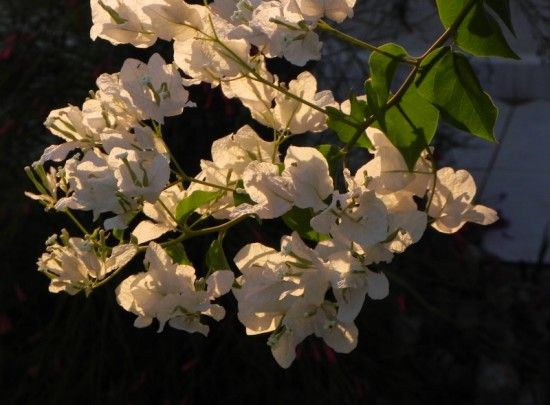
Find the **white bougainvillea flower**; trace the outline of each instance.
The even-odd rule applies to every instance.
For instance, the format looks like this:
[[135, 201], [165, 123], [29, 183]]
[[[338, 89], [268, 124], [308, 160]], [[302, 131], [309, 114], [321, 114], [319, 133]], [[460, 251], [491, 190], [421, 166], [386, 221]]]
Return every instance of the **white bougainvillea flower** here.
[[273, 355], [282, 367], [288, 367], [292, 361], [296, 345], [308, 335], [315, 332], [307, 322], [296, 322], [295, 333], [284, 335], [290, 332], [297, 314], [304, 316], [306, 310], [318, 308], [323, 305], [324, 297], [328, 286], [327, 267], [316, 252], [306, 246], [295, 232], [290, 236], [283, 237], [280, 252], [257, 243], [244, 246], [233, 259], [243, 275], [237, 279], [238, 288], [233, 288], [233, 292], [238, 301], [239, 310], [238, 315], [240, 321], [245, 325], [247, 334], [252, 335], [274, 331], [268, 342], [272, 348]]
[[93, 127], [88, 125], [86, 125], [83, 112], [77, 107], [69, 105], [67, 107], [51, 111], [44, 124], [50, 131], [53, 134], [63, 139], [68, 142], [73, 141], [89, 142], [92, 143], [97, 140], [97, 135], [100, 131]]
[[152, 220], [142, 220], [131, 233], [137, 239], [137, 243], [141, 244], [158, 238], [166, 233], [177, 229], [177, 223], [175, 219], [177, 205], [185, 196], [185, 192], [180, 184], [176, 184], [162, 191], [156, 203], [144, 202], [143, 207], [143, 213]]
[[264, 1], [254, 7], [252, 12], [243, 23], [231, 31], [229, 35], [232, 38], [243, 38], [257, 47], [265, 55], [270, 58], [277, 57], [283, 57], [293, 64], [303, 66], [310, 60], [319, 60], [322, 45], [317, 34], [304, 24], [297, 24], [304, 18], [287, 8], [283, 2], [273, 1]]
[[176, 39], [174, 43], [174, 62], [192, 79], [183, 81], [187, 84], [196, 84], [202, 82], [210, 83], [214, 86], [225, 80], [230, 80], [246, 74], [252, 69], [254, 65], [251, 60], [249, 43], [243, 39], [229, 39], [226, 33], [234, 27], [214, 14], [209, 14], [193, 38], [182, 40]]
[[118, 214], [125, 212], [125, 207], [129, 209], [133, 209], [134, 205], [131, 200], [121, 200], [122, 196], [118, 195], [117, 181], [107, 163], [107, 156], [98, 150], [94, 149], [87, 152], [81, 160], [74, 158], [69, 159], [65, 165], [65, 174], [71, 194], [67, 197], [61, 198], [55, 206], [56, 210], [62, 211], [67, 208], [79, 210], [92, 210], [94, 222], [101, 213], [112, 212]]
[[[326, 116], [321, 112], [281, 93], [278, 93], [275, 98], [276, 105], [273, 110], [273, 114], [278, 125], [275, 129], [280, 130], [286, 130], [293, 134], [300, 134], [308, 131], [315, 132], [319, 132], [326, 129]], [[289, 92], [321, 108], [329, 106], [337, 106], [333, 96], [332, 91], [328, 90], [317, 92], [317, 82], [315, 78], [311, 73], [306, 71], [299, 74], [297, 78], [289, 83]]]
[[51, 133], [65, 140], [65, 143], [57, 145], [52, 145], [46, 148], [39, 160], [40, 165], [50, 160], [58, 162], [64, 160], [71, 151], [78, 149], [84, 152], [94, 147], [99, 140], [99, 131], [95, 128], [88, 125], [85, 121], [83, 112], [77, 107], [73, 106], [69, 106], [64, 108], [51, 111], [44, 123]]
[[247, 329], [247, 334], [255, 334], [268, 332], [274, 330], [282, 317], [298, 299], [317, 305], [323, 302], [325, 293], [328, 287], [328, 280], [326, 276], [326, 265], [316, 252], [306, 246], [297, 234], [293, 232], [292, 236], [284, 236], [281, 241], [281, 252], [257, 243], [247, 245], [240, 250], [233, 260], [243, 275], [236, 280], [240, 288], [234, 288], [233, 292], [239, 303], [239, 318]]
[[153, 45], [157, 38], [156, 34], [152, 31], [151, 20], [143, 11], [143, 5], [149, 0], [91, 0], [91, 8], [93, 25], [90, 31], [90, 36], [94, 41], [99, 37], [104, 39], [115, 45], [122, 44], [131, 44], [139, 48], [145, 48]]
[[387, 138], [381, 131], [373, 128], [368, 128], [367, 133], [375, 148], [373, 159], [357, 171], [356, 180], [368, 183], [367, 187], [379, 194], [384, 194], [393, 193], [397, 191], [408, 191], [420, 197], [425, 195], [429, 183], [433, 177], [431, 164], [427, 159], [427, 153], [423, 152], [416, 164], [413, 171], [410, 172], [403, 157], [399, 151]]
[[234, 279], [232, 271], [224, 270], [215, 272], [205, 280], [206, 289], [197, 288], [197, 282], [194, 269], [191, 265], [175, 264], [159, 244], [151, 242], [147, 249], [144, 261], [147, 271], [128, 277], [118, 286], [116, 291], [118, 303], [126, 310], [137, 315], [134, 326], [139, 327], [149, 326], [155, 317], [159, 322], [158, 332], [162, 331], [167, 322], [171, 327], [187, 331], [191, 333], [198, 332], [207, 335], [209, 330], [208, 326], [200, 322], [201, 315], [206, 315], [218, 321], [225, 316], [224, 308], [210, 302], [229, 291]]
[[278, 150], [277, 152], [275, 142], [264, 141], [250, 126], [246, 125], [233, 134], [228, 135], [213, 142], [211, 150], [212, 158], [213, 163], [221, 169], [230, 169], [239, 179], [243, 174], [246, 168], [251, 161], [274, 163], [279, 163]]
[[[236, 132], [215, 141], [212, 146], [211, 151], [213, 161], [201, 160], [201, 171], [195, 178], [199, 181], [231, 189], [236, 187], [238, 182], [242, 177], [247, 166], [253, 161], [258, 162], [278, 163], [279, 159], [274, 142], [269, 142], [262, 140], [250, 126], [244, 126]], [[224, 219], [232, 215], [235, 209], [234, 202], [234, 193], [208, 185], [192, 182], [186, 192], [186, 196], [198, 190], [213, 192], [219, 191], [221, 196], [205, 206], [198, 209], [198, 213], [211, 215], [219, 219]]]
[[129, 150], [144, 151], [150, 151], [158, 153], [168, 157], [168, 152], [165, 144], [161, 137], [157, 136], [153, 130], [149, 127], [140, 125], [131, 129], [132, 132], [121, 130], [107, 129], [102, 132], [100, 136], [101, 141], [104, 151], [108, 154], [115, 148], [120, 148]]
[[74, 237], [66, 239], [66, 244], [62, 245], [58, 243], [57, 234], [48, 239], [47, 253], [44, 253], [38, 261], [38, 269], [48, 274], [51, 279], [49, 291], [55, 293], [63, 291], [71, 295], [84, 291], [89, 295], [95, 283], [101, 281], [112, 272], [121, 268], [127, 264], [138, 251], [134, 245], [126, 244], [113, 247], [109, 254], [98, 254], [92, 243], [83, 239]]
[[[225, 96], [229, 98], [239, 98], [243, 105], [249, 109], [253, 118], [267, 126], [273, 128], [278, 128], [281, 126], [277, 124], [273, 115], [272, 107], [277, 91], [271, 86], [259, 81], [255, 80], [251, 73], [238, 78], [222, 82], [221, 87]], [[263, 79], [274, 86], [278, 85], [278, 81], [277, 77], [268, 72], [262, 57], [258, 54], [257, 59], [259, 59], [255, 65], [255, 73]]]
[[291, 179], [288, 177], [284, 177], [279, 174], [279, 166], [271, 163], [253, 161], [247, 167], [244, 172], [242, 177], [244, 188], [256, 205], [242, 204], [235, 208], [231, 215], [233, 217], [244, 215], [254, 214], [265, 219], [277, 218], [291, 209], [293, 205], [293, 188]]
[[154, 151], [145, 151], [131, 150], [115, 147], [110, 151], [107, 161], [109, 168], [112, 172], [116, 180], [118, 191], [127, 197], [143, 198], [146, 201], [153, 203], [156, 201], [159, 195], [166, 187], [169, 181], [170, 173], [169, 161], [164, 155]]
[[386, 206], [388, 211], [389, 225], [389, 235], [386, 245], [391, 252], [398, 253], [402, 253], [408, 246], [419, 241], [426, 229], [428, 220], [427, 215], [424, 211], [420, 211], [414, 201], [413, 194], [406, 191], [401, 191], [393, 193], [379, 196]]
[[284, 368], [289, 368], [296, 356], [296, 346], [308, 336], [314, 334], [324, 340], [326, 344], [337, 352], [348, 353], [355, 349], [357, 343], [358, 331], [355, 324], [341, 321], [337, 319], [335, 305], [327, 301], [317, 306], [300, 300], [286, 314], [277, 330], [271, 334], [267, 344], [271, 347], [273, 356], [279, 365]]
[[248, 24], [251, 19], [254, 8], [261, 4], [264, 0], [216, 0], [209, 5], [210, 10], [217, 15], [236, 26], [242, 24]]
[[152, 30], [162, 39], [168, 41], [174, 40], [183, 41], [191, 39], [196, 36], [197, 32], [208, 19], [208, 12], [207, 8], [201, 5], [192, 5], [180, 0], [141, 0], [146, 2], [147, 4], [143, 6], [143, 13], [147, 15], [151, 20]]
[[344, 322], [352, 322], [359, 313], [363, 305], [366, 294], [372, 299], [379, 300], [385, 298], [389, 293], [389, 281], [383, 273], [377, 273], [370, 270], [349, 250], [332, 253], [328, 258], [329, 263], [331, 287], [338, 304], [338, 319]]
[[315, 22], [324, 16], [325, 16], [339, 23], [343, 21], [347, 18], [353, 17], [353, 8], [357, 0], [291, 0], [297, 5], [305, 20]]
[[300, 208], [312, 208], [316, 211], [320, 211], [328, 206], [322, 201], [330, 196], [334, 190], [332, 178], [330, 177], [328, 164], [325, 158], [317, 149], [310, 147], [305, 147], [289, 146], [284, 162], [285, 169], [282, 176], [287, 176], [291, 179], [292, 185], [292, 196], [294, 205]]
[[[319, 132], [326, 129], [326, 116], [321, 112], [277, 91], [264, 83], [258, 82], [248, 75], [241, 78], [222, 83], [222, 89], [227, 97], [238, 97], [251, 112], [253, 118], [263, 124], [278, 131], [299, 134], [309, 131], [314, 132]], [[331, 91], [325, 91], [317, 92], [317, 81], [310, 72], [303, 72], [296, 79], [291, 81], [288, 88], [289, 92], [321, 108], [337, 105]], [[263, 64], [257, 64], [256, 71], [261, 77], [275, 85], [279, 85], [277, 78], [266, 72]]]
[[289, 280], [283, 280], [282, 276], [287, 267], [285, 263], [288, 258], [273, 249], [258, 243], [254, 243], [245, 246], [235, 256], [234, 261], [242, 275], [236, 279], [239, 288], [233, 288], [233, 292], [239, 303], [238, 317], [245, 327], [247, 335], [253, 335], [274, 331], [295, 297], [287, 294], [284, 299], [280, 299], [284, 292], [296, 286]]
[[438, 231], [444, 233], [453, 233], [457, 231], [467, 222], [471, 222], [483, 225], [488, 225], [495, 222], [498, 218], [497, 213], [492, 209], [482, 205], [473, 205], [472, 202], [476, 193], [476, 187], [475, 182], [470, 173], [465, 170], [460, 170], [456, 171], [448, 166], [437, 171], [437, 177], [434, 194], [431, 201], [428, 211], [428, 215], [435, 220], [431, 225]]
[[65, 171], [61, 168], [51, 167], [46, 171], [40, 162], [34, 162], [32, 168], [28, 167], [25, 167], [25, 171], [34, 184], [40, 194], [25, 192], [26, 196], [36, 201], [40, 201], [47, 210], [53, 209], [57, 203], [59, 198], [59, 190], [65, 194], [68, 194], [68, 186], [65, 177]]
[[167, 65], [162, 57], [157, 53], [152, 55], [147, 64], [135, 59], [126, 59], [120, 73], [120, 78], [122, 86], [128, 93], [134, 106], [139, 109], [142, 115], [146, 119], [152, 119], [160, 123], [164, 123], [164, 118], [181, 114], [185, 107], [191, 105], [188, 101], [189, 92], [183, 87], [182, 79], [175, 66], [171, 64]]
[[136, 126], [145, 119], [137, 108], [132, 102], [130, 95], [122, 86], [119, 73], [113, 74], [101, 74], [96, 81], [97, 86], [99, 90], [94, 95], [94, 100], [101, 105], [101, 114], [107, 121], [107, 127], [115, 129], [129, 129]]
[[387, 210], [383, 202], [377, 198], [374, 192], [364, 192], [358, 195], [354, 195], [350, 193], [342, 194], [335, 192], [331, 203], [324, 211], [311, 219], [311, 225], [314, 230], [323, 234], [330, 234], [334, 237], [338, 235], [339, 237], [358, 244], [363, 249], [367, 249], [380, 242], [384, 241], [388, 235], [388, 215]]
[[219, 187], [233, 189], [236, 185], [239, 179], [231, 169], [221, 169], [216, 166], [214, 162], [206, 160], [200, 160], [201, 171], [194, 178], [201, 182], [205, 182], [213, 186], [207, 185], [196, 182], [191, 182], [184, 194], [188, 196], [197, 191], [217, 192], [219, 196], [209, 203], [198, 208], [196, 212], [202, 215], [210, 215], [217, 219], [228, 219], [234, 208], [234, 201], [232, 191], [220, 189]]

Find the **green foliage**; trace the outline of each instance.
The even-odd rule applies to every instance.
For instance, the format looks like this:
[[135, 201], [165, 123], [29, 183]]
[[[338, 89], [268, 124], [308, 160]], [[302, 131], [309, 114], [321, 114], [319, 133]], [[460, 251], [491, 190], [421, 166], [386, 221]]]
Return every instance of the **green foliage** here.
[[302, 238], [317, 242], [329, 239], [328, 235], [321, 234], [313, 230], [310, 224], [310, 221], [314, 214], [313, 210], [309, 208], [305, 209], [294, 207], [281, 217], [288, 227], [299, 234]]
[[[364, 121], [370, 114], [367, 103], [356, 98], [354, 94], [350, 97], [351, 109], [351, 113], [348, 115], [337, 109], [332, 107], [327, 107], [326, 110], [328, 115], [327, 126], [335, 131], [338, 137], [342, 142], [347, 143], [351, 141], [358, 133], [358, 131], [364, 131], [360, 128]], [[356, 145], [363, 148], [369, 149], [373, 149], [373, 146], [369, 139], [365, 136], [360, 136], [357, 140]], [[350, 125], [351, 123], [355, 125]]]
[[327, 161], [329, 166], [329, 170], [331, 177], [335, 178], [337, 175], [337, 167], [339, 162], [343, 156], [341, 149], [334, 145], [330, 144], [323, 144], [316, 147], [321, 153]]
[[398, 149], [405, 160], [409, 170], [413, 170], [415, 165], [423, 150], [427, 148], [434, 136], [438, 126], [439, 114], [438, 110], [429, 102], [419, 95], [415, 87], [411, 86], [405, 93], [397, 104], [384, 112], [383, 116], [376, 121], [373, 125], [383, 131], [394, 146]]
[[163, 248], [172, 259], [175, 263], [188, 265], [192, 265], [192, 264], [188, 257], [185, 249], [183, 243], [172, 243]]
[[374, 113], [376, 120], [372, 125], [383, 131], [395, 147], [399, 150], [406, 162], [409, 169], [412, 170], [421, 153], [429, 144], [433, 138], [438, 125], [439, 113], [431, 104], [420, 96], [414, 87], [409, 87], [394, 106], [387, 108], [391, 85], [400, 62], [403, 57], [408, 57], [406, 50], [397, 44], [386, 44], [379, 48], [394, 57], [381, 53], [373, 53], [369, 61], [371, 77], [365, 84], [368, 105]]
[[497, 109], [488, 94], [483, 91], [476, 75], [469, 62], [463, 55], [451, 51], [449, 47], [444, 47], [436, 50], [423, 61], [420, 68], [420, 74], [416, 81], [419, 94], [438, 108], [444, 120], [457, 128], [468, 132], [474, 135], [490, 141], [495, 141], [494, 130], [497, 114]]
[[[389, 43], [379, 47], [379, 49], [385, 53], [395, 56], [393, 58], [382, 53], [377, 52], [373, 52], [369, 60], [370, 78], [373, 93], [376, 97], [375, 105], [382, 106], [388, 101], [391, 85], [395, 75], [395, 73], [400, 64], [401, 58], [408, 56], [406, 50], [397, 44]], [[372, 99], [369, 96], [369, 107]]]
[[500, 18], [509, 30], [515, 35], [515, 32], [512, 21], [510, 5], [510, 0], [485, 0], [486, 5], [494, 11]]
[[192, 193], [187, 197], [180, 201], [176, 209], [176, 219], [179, 223], [183, 223], [187, 218], [190, 214], [198, 208], [215, 200], [220, 197], [221, 194], [220, 190], [216, 191], [207, 191], [197, 190]]
[[206, 257], [206, 264], [208, 269], [210, 273], [220, 270], [229, 270], [230, 267], [223, 249], [222, 243], [220, 239], [216, 239], [212, 241], [212, 242], [207, 252]]
[[[498, 56], [506, 58], [519, 59], [508, 44], [497, 21], [488, 13], [483, 0], [474, 0], [474, 3], [466, 14], [464, 18], [455, 31], [455, 40], [458, 46], [465, 51], [477, 56]], [[465, 7], [469, 6], [472, 0], [436, 0], [441, 21], [446, 28], [450, 28], [461, 14]], [[509, 6], [505, 0], [494, 0], [489, 2], [492, 9], [499, 15], [508, 26], [511, 26]]]
[[124, 229], [113, 229], [112, 232], [113, 237], [117, 239], [118, 241], [123, 242], [124, 240]]

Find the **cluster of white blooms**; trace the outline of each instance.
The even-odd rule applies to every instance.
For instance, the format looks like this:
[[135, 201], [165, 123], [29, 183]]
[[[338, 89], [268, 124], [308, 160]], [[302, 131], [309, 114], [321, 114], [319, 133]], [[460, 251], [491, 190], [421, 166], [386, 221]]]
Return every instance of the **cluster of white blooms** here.
[[[98, 77], [96, 90], [80, 107], [70, 106], [50, 112], [45, 127], [65, 142], [48, 147], [29, 173], [40, 194], [27, 194], [49, 208], [71, 214], [72, 210], [92, 211], [94, 221], [104, 218], [103, 229], [78, 239], [63, 233], [61, 245], [55, 237], [47, 241], [47, 252], [38, 260], [39, 268], [51, 277], [50, 292], [88, 292], [122, 269], [138, 251], [145, 251], [145, 271], [128, 277], [115, 289], [120, 306], [137, 316], [135, 327], [146, 327], [157, 319], [160, 332], [166, 323], [177, 329], [208, 334], [208, 326], [200, 321], [205, 315], [219, 321], [226, 311], [212, 300], [232, 291], [238, 302], [238, 316], [248, 334], [271, 333], [268, 343], [277, 362], [286, 368], [294, 361], [296, 345], [313, 333], [338, 352], [349, 352], [357, 346], [358, 332], [354, 322], [367, 297], [380, 300], [389, 294], [389, 284], [378, 263], [386, 263], [421, 238], [428, 225], [443, 233], [457, 232], [467, 221], [487, 225], [498, 219], [494, 210], [472, 203], [476, 191], [473, 179], [465, 170], [435, 169], [430, 150], [424, 151], [411, 172], [399, 150], [378, 129], [368, 128], [365, 135], [373, 146], [371, 159], [353, 174], [347, 169], [331, 175], [330, 164], [318, 148], [290, 145], [282, 157], [280, 145], [296, 134], [325, 131], [327, 106], [350, 112], [350, 100], [338, 105], [330, 90], [318, 91], [316, 78], [306, 70], [287, 84], [266, 69], [266, 58], [283, 57], [298, 66], [320, 58], [321, 43], [314, 29], [323, 16], [338, 23], [353, 15], [354, 0], [217, 0], [207, 6], [186, 4], [183, 0], [91, 0], [93, 24], [90, 37], [145, 48], [159, 40], [173, 41], [174, 63], [168, 64], [156, 53], [145, 63], [132, 59], [125, 60], [120, 73]], [[256, 121], [273, 129], [274, 139], [266, 142], [249, 125], [212, 143], [211, 160], [201, 160], [199, 173], [193, 177], [181, 172], [164, 142], [161, 129], [166, 117], [176, 116], [193, 104], [185, 87], [203, 82], [219, 86], [227, 97], [240, 99]], [[176, 260], [168, 249], [193, 236], [219, 232], [218, 242], [232, 225], [247, 217], [276, 219], [296, 209], [311, 212], [310, 229], [321, 236], [316, 246], [306, 244], [297, 232], [282, 238], [280, 252], [256, 242], [242, 247], [233, 260], [241, 275], [235, 278], [223, 253], [217, 252], [226, 264], [211, 267], [206, 277], [198, 277], [188, 260]], [[212, 228], [195, 228], [208, 216], [224, 223]], [[111, 235], [121, 242], [115, 247], [106, 246]], [[116, 236], [126, 228], [128, 238]], [[197, 221], [186, 222], [191, 213]]]
[[[55, 135], [63, 139], [64, 143], [47, 147], [38, 163], [65, 161], [62, 172], [62, 179], [67, 185], [64, 197], [58, 199], [54, 205], [57, 210], [73, 209], [93, 211], [95, 221], [103, 212], [117, 214], [105, 221], [105, 228], [125, 228], [126, 224], [141, 207], [144, 201], [154, 203], [169, 182], [170, 172], [168, 153], [162, 139], [146, 122], [164, 123], [164, 117], [178, 115], [189, 105], [187, 91], [181, 83], [181, 77], [174, 65], [168, 65], [158, 54], [154, 54], [146, 64], [133, 59], [127, 59], [119, 74], [100, 76], [97, 81], [98, 90], [83, 104], [82, 109], [72, 106], [52, 111], [45, 122], [46, 127]], [[67, 159], [74, 150], [79, 152]]]
[[[99, 247], [91, 241], [69, 236], [67, 232], [63, 230], [61, 236], [53, 235], [46, 241], [47, 250], [38, 261], [39, 270], [45, 272], [51, 279], [49, 290], [55, 293], [63, 291], [73, 295], [82, 290], [87, 293], [91, 292], [95, 284], [102, 281], [111, 273], [127, 264], [137, 252], [136, 246], [129, 244], [122, 244], [108, 250], [102, 246]], [[58, 244], [60, 239], [63, 244]]]

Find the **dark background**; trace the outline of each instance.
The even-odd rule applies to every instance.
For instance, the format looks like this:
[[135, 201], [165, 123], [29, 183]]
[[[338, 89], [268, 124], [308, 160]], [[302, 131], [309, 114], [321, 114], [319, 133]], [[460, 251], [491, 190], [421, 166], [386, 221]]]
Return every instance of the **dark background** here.
[[[358, 349], [348, 355], [336, 354], [318, 339], [309, 337], [298, 349], [298, 358], [289, 370], [280, 369], [270, 355], [265, 336], [247, 337], [236, 317], [235, 301], [230, 295], [222, 300], [229, 312], [223, 322], [212, 324], [209, 338], [168, 329], [158, 335], [153, 328], [137, 329], [132, 326], [134, 317], [117, 306], [113, 291], [121, 277], [87, 297], [48, 293], [48, 279], [35, 270], [47, 237], [65, 227], [77, 234], [63, 215], [47, 212], [22, 194], [32, 188], [22, 169], [38, 158], [43, 148], [55, 141], [42, 124], [51, 109], [81, 104], [100, 73], [118, 71], [126, 57], [146, 59], [154, 52], [89, 40], [89, 1], [4, 0], [0, 9], [0, 211], [0, 390], [3, 404], [142, 403], [179, 404], [214, 403], [525, 404], [546, 404], [550, 399], [548, 390], [550, 354], [550, 270], [542, 262], [547, 244], [541, 243], [540, 263], [504, 263], [479, 249], [483, 229], [468, 225], [455, 235], [443, 236], [428, 230], [423, 240], [395, 260], [391, 267], [391, 296], [379, 302], [367, 301], [357, 321], [360, 332]], [[167, 122], [168, 143], [188, 173], [197, 173], [199, 158], [208, 158], [211, 142], [249, 122], [249, 115], [237, 102], [224, 99], [218, 90], [201, 85], [194, 88], [191, 97], [199, 107]], [[274, 220], [260, 227], [253, 221], [241, 225], [225, 245], [230, 257], [247, 241], [259, 241], [276, 247], [285, 227]], [[193, 242], [189, 249], [199, 271], [209, 239]], [[282, 63], [274, 63], [274, 69], [289, 78], [299, 72]], [[394, 1], [393, 27], [399, 22], [399, 7], [408, 1]], [[170, 61], [170, 45], [154, 47]], [[506, 226], [506, 213], [500, 213], [503, 219], [498, 226]], [[89, 222], [86, 212], [80, 217]]]

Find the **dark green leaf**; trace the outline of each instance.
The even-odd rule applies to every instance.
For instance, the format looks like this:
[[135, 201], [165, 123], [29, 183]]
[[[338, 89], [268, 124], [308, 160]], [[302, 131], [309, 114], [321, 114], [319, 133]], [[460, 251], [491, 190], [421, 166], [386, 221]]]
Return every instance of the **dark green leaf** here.
[[[358, 131], [357, 126], [361, 125], [370, 114], [367, 103], [353, 96], [350, 98], [351, 108], [351, 112], [349, 116], [338, 109], [331, 107], [326, 108], [328, 115], [327, 126], [336, 132], [338, 137], [342, 142], [347, 143], [356, 135]], [[373, 145], [366, 135], [359, 137], [356, 145], [368, 149], [373, 149]], [[356, 125], [355, 126], [348, 123], [350, 122]]]
[[463, 55], [450, 51], [449, 47], [437, 49], [422, 62], [420, 69], [420, 74], [416, 81], [419, 94], [438, 108], [444, 119], [451, 124], [460, 129], [487, 140], [495, 142], [494, 131], [497, 114], [497, 109], [488, 94], [483, 91], [476, 75], [468, 61]]
[[212, 242], [207, 252], [206, 257], [206, 264], [208, 268], [210, 273], [220, 270], [229, 270], [230, 267], [226, 258], [221, 241], [218, 239], [212, 240]]
[[432, 104], [420, 96], [414, 86], [410, 86], [397, 105], [393, 106], [385, 112], [383, 121], [377, 121], [373, 126], [380, 128], [392, 143], [401, 153], [410, 171], [412, 171], [423, 150], [427, 148], [434, 136], [438, 126], [439, 112]]
[[500, 18], [511, 32], [515, 35], [515, 31], [513, 26], [511, 12], [510, 4], [510, 0], [485, 0], [486, 5], [492, 9]]
[[329, 239], [329, 236], [318, 233], [311, 228], [310, 221], [313, 216], [313, 209], [305, 209], [294, 207], [281, 217], [288, 227], [294, 231], [298, 232], [302, 238], [318, 242], [320, 241]]
[[[378, 48], [388, 54], [394, 55], [396, 59], [378, 52], [373, 52], [370, 57], [369, 62], [371, 89], [376, 96], [376, 106], [382, 106], [387, 103], [392, 82], [396, 71], [400, 63], [400, 58], [408, 56], [406, 50], [397, 44], [389, 43], [381, 46]], [[370, 105], [371, 96], [370, 95], [367, 99]]]
[[185, 221], [190, 214], [196, 210], [196, 209], [213, 201], [220, 197], [221, 193], [220, 191], [207, 191], [197, 190], [192, 193], [188, 196], [179, 202], [176, 211], [176, 217], [177, 221], [181, 223]]
[[365, 82], [365, 86], [364, 86], [367, 97], [367, 103], [370, 109], [374, 115], [377, 119], [383, 119], [383, 112], [385, 105], [385, 101], [380, 102], [381, 99], [374, 89], [373, 84], [371, 79], [369, 79]]
[[[456, 30], [455, 39], [457, 45], [465, 51], [477, 56], [497, 56], [515, 59], [520, 59], [513, 51], [508, 44], [499, 25], [493, 17], [489, 14], [485, 8], [482, 0], [477, 0]], [[470, 0], [436, 0], [441, 21], [446, 28], [449, 28], [455, 21]]]
[[164, 249], [168, 254], [174, 261], [175, 263], [188, 265], [192, 265], [187, 255], [183, 243], [172, 243], [165, 247]]
[[112, 235], [118, 240], [121, 242], [125, 241], [124, 240], [124, 233], [125, 233], [124, 229], [113, 229], [112, 231]]
[[323, 144], [316, 147], [326, 159], [328, 163], [329, 167], [329, 171], [332, 177], [335, 178], [337, 177], [337, 168], [339, 163], [343, 156], [340, 148], [334, 145], [330, 144]]

